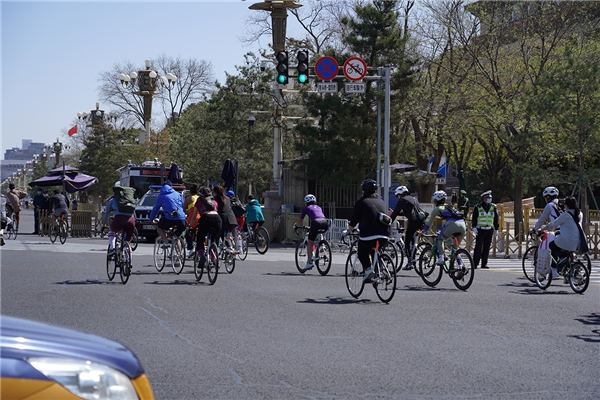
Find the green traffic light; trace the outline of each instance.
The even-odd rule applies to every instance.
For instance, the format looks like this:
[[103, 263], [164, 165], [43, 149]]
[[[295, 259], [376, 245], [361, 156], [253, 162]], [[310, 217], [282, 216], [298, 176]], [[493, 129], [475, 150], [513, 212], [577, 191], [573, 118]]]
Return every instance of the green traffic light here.
[[286, 78], [284, 75], [278, 75], [277, 79], [278, 83], [283, 84], [285, 84]]
[[298, 77], [298, 82], [301, 83], [306, 83], [308, 79], [307, 75], [303, 74], [300, 74]]

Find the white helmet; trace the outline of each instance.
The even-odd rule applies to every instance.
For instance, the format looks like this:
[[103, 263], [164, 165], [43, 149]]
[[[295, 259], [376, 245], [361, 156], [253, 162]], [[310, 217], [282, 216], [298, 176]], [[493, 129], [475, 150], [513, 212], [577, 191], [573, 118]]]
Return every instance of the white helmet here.
[[443, 191], [435, 191], [433, 195], [433, 200], [437, 201], [444, 200], [447, 198], [447, 194]]
[[559, 195], [559, 191], [557, 188], [553, 187], [548, 187], [544, 189], [543, 194], [544, 198], [546, 196], [556, 197]]
[[409, 191], [407, 187], [405, 186], [400, 186], [395, 189], [395, 195], [399, 195], [403, 196], [409, 193]]
[[113, 188], [117, 187], [121, 187], [121, 185], [120, 181], [116, 181], [113, 186]]
[[309, 194], [305, 196], [304, 201], [306, 203], [316, 203], [316, 197], [314, 195], [310, 194]]

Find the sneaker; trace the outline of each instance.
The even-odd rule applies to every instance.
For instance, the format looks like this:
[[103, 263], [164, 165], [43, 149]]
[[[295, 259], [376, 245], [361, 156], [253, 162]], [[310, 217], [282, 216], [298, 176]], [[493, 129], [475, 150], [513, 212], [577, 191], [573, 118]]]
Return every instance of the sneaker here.
[[303, 270], [306, 271], [307, 271], [313, 268], [314, 267], [314, 263], [311, 261], [312, 262], [307, 262], [307, 263]]
[[490, 268], [486, 265], [482, 265], [481, 268], [484, 269], [488, 269]]
[[188, 258], [192, 258], [194, 255], [194, 250], [192, 249], [190, 250], [189, 250], [186, 257]]
[[4, 246], [5, 245], [5, 241], [3, 236], [0, 236], [0, 246]]
[[206, 266], [207, 262], [207, 258], [203, 255], [199, 257], [199, 265], [202, 266]]
[[443, 256], [439, 257], [437, 262], [435, 263], [438, 265], [444, 265], [445, 261]]
[[567, 259], [566, 255], [565, 257], [563, 257], [558, 261], [557, 265], [560, 265], [564, 263]]
[[108, 256], [112, 256], [115, 255], [116, 252], [114, 248], [112, 250], [111, 248], [108, 252]]
[[402, 270], [412, 270], [414, 268], [412, 262], [413, 261], [409, 261], [403, 268], [402, 266]]
[[375, 276], [375, 274], [373, 268], [370, 268], [364, 271], [363, 283], [368, 283], [372, 282], [372, 281]]
[[558, 272], [556, 268], [552, 268], [552, 278], [558, 278], [559, 276]]
[[569, 277], [565, 275], [564, 278], [564, 282], [565, 284], [569, 284], [569, 282], [570, 284]]

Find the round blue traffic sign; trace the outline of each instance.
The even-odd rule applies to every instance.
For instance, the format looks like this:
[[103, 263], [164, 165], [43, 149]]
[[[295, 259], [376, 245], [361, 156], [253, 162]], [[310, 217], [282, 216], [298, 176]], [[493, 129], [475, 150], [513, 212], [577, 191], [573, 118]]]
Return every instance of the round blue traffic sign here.
[[334, 58], [327, 56], [319, 58], [315, 64], [314, 70], [317, 77], [318, 77], [324, 81], [330, 81], [334, 79], [338, 74], [339, 66], [337, 62]]

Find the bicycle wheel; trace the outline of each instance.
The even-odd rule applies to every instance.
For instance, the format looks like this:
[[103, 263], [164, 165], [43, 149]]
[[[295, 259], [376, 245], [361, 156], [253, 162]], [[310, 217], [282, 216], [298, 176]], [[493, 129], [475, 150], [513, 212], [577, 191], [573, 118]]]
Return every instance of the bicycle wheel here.
[[388, 241], [382, 250], [383, 254], [387, 254], [391, 259], [394, 265], [394, 268], [396, 271], [399, 270], [400, 266], [398, 266], [398, 253], [394, 244]]
[[248, 253], [248, 249], [249, 245], [248, 238], [246, 235], [244, 235], [241, 241], [241, 248], [238, 254], [238, 258], [243, 261], [244, 260], [247, 258]]
[[396, 267], [393, 261], [389, 255], [385, 253], [379, 254], [378, 263], [378, 275], [374, 284], [377, 295], [380, 300], [385, 303], [389, 303], [395, 294], [397, 280]]
[[254, 243], [256, 249], [259, 254], [264, 254], [268, 251], [270, 240], [268, 231], [264, 227], [260, 227], [259, 229], [255, 231], [255, 239]]
[[437, 265], [437, 247], [429, 245], [432, 246], [422, 252], [419, 259], [419, 263], [420, 275], [422, 279], [428, 286], [433, 287], [437, 285], [440, 281], [442, 276], [443, 266]]
[[404, 242], [401, 238], [393, 242], [393, 244], [399, 257], [397, 265], [397, 271], [399, 271], [402, 267], [404, 262], [405, 254], [405, 246]]
[[589, 285], [590, 277], [590, 273], [584, 263], [580, 261], [575, 261], [571, 266], [571, 271], [569, 275], [569, 282], [572, 290], [576, 293], [581, 294], [585, 292]]
[[162, 239], [159, 235], [155, 240], [153, 256], [154, 260], [154, 265], [158, 272], [162, 271], [165, 265], [167, 256], [167, 249], [162, 248], [163, 243]]
[[319, 273], [323, 276], [327, 275], [331, 267], [332, 256], [331, 249], [329, 243], [325, 240], [321, 240], [318, 244], [318, 253], [319, 257], [315, 260], [315, 264]]
[[58, 226], [55, 226], [50, 228], [49, 237], [52, 243], [56, 243], [55, 242], [59, 234], [59, 230]]
[[227, 246], [223, 251], [223, 260], [225, 268], [228, 274], [230, 274], [234, 272], [235, 266], [235, 259], [233, 256], [231, 247]]
[[14, 238], [15, 239], [16, 239], [17, 233], [15, 229], [14, 228], [13, 223], [7, 225], [6, 230], [7, 236], [9, 240]]
[[65, 243], [67, 239], [67, 235], [66, 224], [63, 222], [61, 222], [59, 226], [59, 239], [61, 244], [63, 244]]
[[133, 232], [133, 234], [130, 240], [130, 242], [131, 250], [134, 251], [137, 249], [139, 240], [137, 228], [135, 228]]
[[185, 264], [185, 249], [183, 241], [181, 237], [177, 237], [172, 241], [170, 258], [171, 264], [173, 270], [176, 274], [180, 274], [184, 268]]
[[578, 260], [581, 261], [587, 268], [589, 274], [591, 274], [592, 266], [591, 260], [588, 254], [586, 253], [582, 254], [584, 255], [578, 256], [582, 259]]
[[303, 240], [297, 244], [295, 252], [295, 260], [297, 269], [302, 275], [305, 271], [304, 268], [307, 262], [307, 242], [305, 238], [304, 240]]
[[117, 260], [116, 259], [116, 253], [112, 255], [108, 255], [108, 253], [110, 250], [110, 245], [107, 249], [107, 254], [106, 264], [107, 274], [109, 281], [113, 280], [116, 273]]
[[453, 262], [452, 263], [451, 277], [456, 287], [461, 290], [467, 290], [472, 284], [474, 277], [474, 268], [471, 256], [465, 249], [457, 249], [455, 253]]
[[210, 247], [208, 249], [206, 270], [208, 279], [210, 284], [212, 285], [216, 282], [218, 275], [218, 261], [219, 263], [218, 255], [218, 251], [217, 247], [215, 243], [211, 243]]
[[202, 277], [204, 269], [204, 265], [200, 265], [200, 258], [199, 254], [196, 250], [195, 252], [193, 261], [194, 269], [194, 273], [197, 281], [200, 281]]
[[542, 273], [535, 271], [534, 276], [535, 282], [538, 287], [543, 290], [547, 289], [550, 285], [552, 281], [552, 268], [550, 268], [548, 272], [546, 274], [542, 274]]
[[118, 252], [119, 255], [118, 260], [120, 268], [120, 274], [121, 282], [125, 285], [128, 281], [129, 277], [131, 273], [131, 257], [132, 251], [130, 246], [128, 242], [124, 242], [120, 248]]
[[523, 272], [525, 276], [530, 282], [535, 283], [535, 274], [537, 259], [538, 246], [532, 246], [527, 249], [523, 256], [522, 261], [522, 266]]
[[432, 246], [429, 242], [422, 241], [412, 248], [412, 258], [414, 269], [419, 276], [421, 276], [421, 269], [418, 267], [419, 261], [421, 254]]
[[359, 261], [357, 255], [357, 250], [351, 250], [346, 261], [345, 272], [345, 279], [347, 288], [351, 296], [357, 299], [361, 294], [364, 288], [363, 275], [364, 275]]

